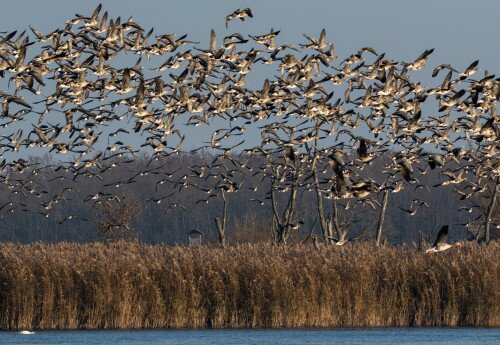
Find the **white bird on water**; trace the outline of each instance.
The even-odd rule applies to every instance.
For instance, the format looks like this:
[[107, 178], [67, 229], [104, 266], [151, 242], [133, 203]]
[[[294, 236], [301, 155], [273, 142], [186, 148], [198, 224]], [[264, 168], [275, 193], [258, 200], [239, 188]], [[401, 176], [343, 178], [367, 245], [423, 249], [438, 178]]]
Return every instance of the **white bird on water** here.
[[31, 331], [25, 330], [23, 330], [19, 332], [19, 334], [24, 335], [32, 335], [36, 333]]

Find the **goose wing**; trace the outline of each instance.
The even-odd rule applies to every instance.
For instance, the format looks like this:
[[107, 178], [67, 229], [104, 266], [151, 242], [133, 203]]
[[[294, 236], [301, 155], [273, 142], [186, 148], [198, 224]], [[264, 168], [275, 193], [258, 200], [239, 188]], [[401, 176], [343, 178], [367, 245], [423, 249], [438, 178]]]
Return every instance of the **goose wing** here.
[[435, 242], [433, 246], [435, 247], [446, 242], [448, 231], [449, 226], [448, 225], [444, 225], [439, 231]]

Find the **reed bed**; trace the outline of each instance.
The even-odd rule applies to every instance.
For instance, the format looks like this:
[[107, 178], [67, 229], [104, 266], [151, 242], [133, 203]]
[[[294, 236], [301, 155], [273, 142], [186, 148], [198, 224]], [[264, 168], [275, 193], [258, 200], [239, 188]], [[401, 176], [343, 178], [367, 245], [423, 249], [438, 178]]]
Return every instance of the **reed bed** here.
[[409, 246], [376, 248], [371, 244], [360, 244], [344, 247], [330, 246], [317, 251], [311, 246], [276, 246], [264, 244], [234, 246], [226, 249], [210, 247], [186, 248], [121, 242], [107, 245], [99, 243], [89, 244], [0, 244], [0, 328], [4, 330], [37, 329], [167, 328], [272, 327], [354, 327], [387, 326], [467, 326], [500, 327], [499, 243], [482, 246], [473, 243], [438, 254], [425, 254]]

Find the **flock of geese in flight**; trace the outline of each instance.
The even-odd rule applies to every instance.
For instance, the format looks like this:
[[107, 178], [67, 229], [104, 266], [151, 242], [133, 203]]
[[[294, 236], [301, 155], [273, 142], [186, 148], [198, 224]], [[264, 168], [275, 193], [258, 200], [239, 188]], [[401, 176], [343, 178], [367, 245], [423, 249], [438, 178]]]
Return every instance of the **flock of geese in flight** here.
[[[384, 191], [397, 192], [406, 187], [430, 189], [418, 180], [430, 170], [439, 169], [443, 181], [433, 187], [453, 185], [463, 199], [487, 191], [500, 175], [498, 153], [500, 129], [495, 107], [500, 95], [500, 79], [485, 71], [481, 74], [476, 60], [463, 70], [444, 63], [433, 70], [434, 86], [428, 87], [414, 80], [413, 73], [424, 68], [434, 49], [427, 49], [412, 62], [397, 62], [367, 46], [342, 60], [337, 57], [324, 29], [316, 36], [304, 35], [304, 42], [296, 46], [278, 43], [280, 29], [259, 35], [228, 34], [222, 38], [211, 30], [209, 47], [174, 34], [155, 34], [153, 29], [146, 30], [132, 19], [109, 18], [99, 5], [91, 16], [77, 15], [61, 28], [49, 33], [41, 33], [31, 26], [31, 33], [6, 32], [0, 33], [0, 101], [2, 105], [0, 120], [0, 183], [10, 197], [0, 208], [0, 217], [19, 209], [27, 211], [22, 200], [11, 198], [12, 194], [37, 197], [42, 208], [39, 212], [47, 217], [55, 205], [64, 198], [79, 197], [90, 204], [120, 202], [119, 188], [152, 174], [159, 176], [157, 195], [146, 201], [147, 205], [159, 203], [173, 194], [162, 193], [164, 184], [182, 188], [195, 187], [205, 190], [208, 196], [201, 203], [241, 189], [246, 175], [272, 182], [263, 199], [251, 199], [261, 204], [277, 202], [273, 192], [316, 191], [319, 197], [335, 202], [341, 200], [376, 208], [378, 195]], [[79, 176], [98, 179], [105, 172], [132, 162], [139, 149], [131, 143], [139, 141], [142, 151], [151, 152], [150, 163], [145, 171], [134, 171], [130, 177], [103, 185], [106, 191], [89, 196], [75, 188]], [[44, 176], [47, 167], [26, 160], [26, 152], [50, 152], [65, 158], [55, 170], [62, 172], [51, 183], [68, 182], [75, 184], [48, 199], [41, 185], [34, 183], [34, 176]], [[161, 161], [173, 155], [196, 153], [208, 149], [215, 157], [209, 165], [190, 167], [190, 173], [181, 175], [162, 169]], [[191, 149], [183, 150], [185, 139], [198, 125], [211, 134], [210, 139]], [[365, 175], [364, 169], [378, 159], [384, 161], [381, 182]], [[254, 13], [248, 8], [236, 10], [226, 17], [226, 29], [234, 21], [252, 18]], [[276, 221], [284, 219], [289, 232], [303, 224], [296, 221], [294, 210], [283, 216], [274, 211]], [[261, 82], [246, 80], [253, 70], [273, 68]], [[401, 210], [412, 216], [427, 202], [417, 199]], [[440, 231], [434, 249], [442, 251], [447, 232], [448, 226]], [[68, 211], [58, 222], [89, 220]], [[181, 203], [171, 203], [165, 211], [177, 208], [186, 209]], [[255, 156], [262, 160], [256, 167], [251, 163]]]

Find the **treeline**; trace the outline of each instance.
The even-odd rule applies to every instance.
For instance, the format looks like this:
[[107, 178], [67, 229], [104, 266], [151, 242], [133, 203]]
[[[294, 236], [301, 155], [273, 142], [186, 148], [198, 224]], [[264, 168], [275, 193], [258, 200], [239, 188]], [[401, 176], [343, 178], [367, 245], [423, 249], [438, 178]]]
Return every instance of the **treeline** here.
[[[280, 29], [257, 36], [210, 31], [205, 42], [193, 42], [183, 35], [153, 33], [131, 19], [111, 18], [100, 4], [89, 17], [78, 15], [51, 33], [41, 33], [33, 27], [0, 35], [0, 99], [2, 106], [0, 125], [4, 130], [0, 136], [1, 241], [80, 241], [107, 240], [110, 232], [117, 231], [145, 243], [185, 243], [186, 232], [196, 227], [204, 233], [205, 244], [217, 238], [222, 246], [232, 242], [272, 241], [279, 244], [301, 242], [317, 234], [322, 242], [343, 244], [351, 238], [374, 238], [379, 246], [384, 239], [396, 243], [415, 241], [420, 232], [429, 237], [443, 224], [452, 225], [451, 236], [487, 242], [497, 234], [500, 187], [498, 148], [500, 133], [496, 107], [500, 97], [500, 78], [481, 70], [476, 59], [464, 71], [445, 63], [435, 67], [428, 87], [414, 72], [423, 70], [434, 49], [427, 49], [412, 61], [398, 61], [367, 46], [346, 57], [337, 57], [324, 29], [318, 35], [304, 34], [305, 42], [281, 42]], [[56, 162], [44, 164], [25, 160], [29, 154], [48, 153]], [[127, 212], [125, 204], [133, 205], [134, 212]], [[141, 160], [139, 151], [150, 156]]]
[[[207, 153], [173, 155], [154, 161], [147, 157], [137, 155], [133, 161], [122, 165], [118, 159], [114, 164], [107, 162], [100, 163], [114, 166], [98, 176], [89, 174], [76, 175], [58, 162], [51, 161], [49, 157], [32, 157], [30, 163], [38, 163], [35, 175], [28, 171], [21, 174], [11, 173], [7, 178], [7, 183], [0, 185], [3, 190], [0, 201], [3, 206], [0, 231], [0, 241], [25, 242], [42, 241], [53, 242], [64, 241], [87, 242], [99, 240], [94, 221], [96, 211], [103, 205], [116, 203], [116, 197], [133, 199], [140, 204], [141, 210], [133, 225], [141, 242], [150, 243], [181, 244], [187, 242], [187, 232], [195, 228], [203, 232], [203, 243], [209, 243], [218, 240], [214, 219], [222, 214], [223, 205], [221, 199], [210, 196], [219, 180], [208, 178], [210, 170], [200, 177], [199, 167], [208, 166], [215, 156]], [[463, 239], [473, 233], [464, 226], [482, 211], [475, 208], [470, 212], [456, 212], [461, 207], [467, 206], [467, 200], [461, 201], [451, 186], [435, 188], [422, 186], [432, 186], [444, 180], [439, 169], [429, 170], [418, 183], [410, 184], [398, 193], [391, 193], [385, 221], [383, 237], [393, 244], [416, 242], [421, 231], [428, 239], [433, 239], [436, 230], [443, 224], [453, 224], [450, 235], [451, 239]], [[259, 242], [273, 242], [272, 221], [272, 211], [269, 205], [269, 182], [254, 172], [263, 164], [261, 157], [246, 157], [246, 169], [237, 169], [231, 165], [226, 168], [231, 170], [238, 189], [236, 193], [227, 194], [228, 218], [227, 235], [229, 243]], [[345, 207], [339, 207], [339, 225], [347, 228], [349, 237], [364, 239], [373, 239], [379, 215], [378, 206], [365, 205], [355, 198], [339, 204]], [[309, 235], [320, 234], [315, 193], [303, 185], [297, 198], [297, 219], [304, 221], [304, 225], [292, 234], [292, 242], [301, 242]], [[374, 180], [382, 179], [385, 160], [383, 156], [363, 170], [363, 174]], [[414, 199], [424, 200], [428, 205], [419, 208], [415, 215], [410, 215], [400, 208], [408, 209]], [[84, 219], [73, 219], [59, 224], [61, 219], [73, 213]], [[325, 210], [331, 209], [333, 203], [324, 199]], [[115, 181], [131, 182], [114, 185]], [[283, 204], [287, 201], [283, 198], [277, 201]]]
[[494, 241], [488, 246], [471, 243], [440, 255], [428, 255], [410, 246], [382, 246], [377, 248], [370, 244], [357, 244], [345, 247], [323, 246], [317, 251], [311, 246], [279, 246], [259, 244], [236, 246], [225, 249], [210, 247], [192, 248], [142, 245], [130, 242], [82, 244], [0, 244], [0, 330], [34, 329], [185, 328], [212, 327], [333, 327], [398, 326], [469, 326], [500, 327], [499, 264], [498, 259], [499, 243]]

